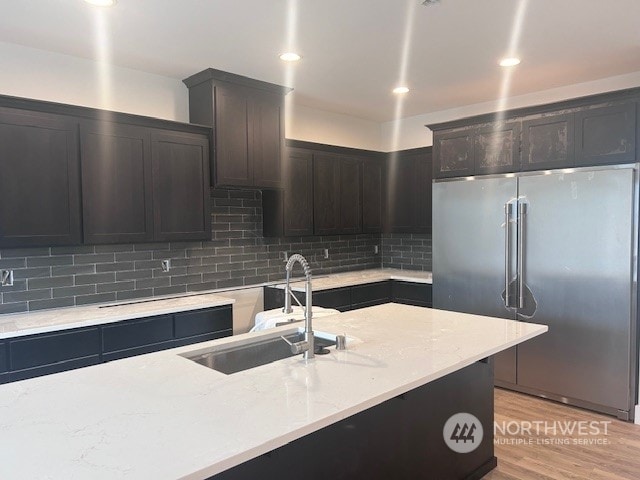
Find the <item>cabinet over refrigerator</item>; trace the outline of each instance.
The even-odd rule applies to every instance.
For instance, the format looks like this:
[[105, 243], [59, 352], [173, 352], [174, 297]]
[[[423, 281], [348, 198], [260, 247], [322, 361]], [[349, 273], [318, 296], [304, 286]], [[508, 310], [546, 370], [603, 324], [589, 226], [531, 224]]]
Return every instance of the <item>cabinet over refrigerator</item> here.
[[492, 316], [549, 325], [547, 334], [496, 356], [495, 371], [496, 385], [615, 415], [623, 419], [632, 420], [637, 391], [637, 270], [638, 164], [493, 175], [434, 181], [433, 188], [433, 308]]

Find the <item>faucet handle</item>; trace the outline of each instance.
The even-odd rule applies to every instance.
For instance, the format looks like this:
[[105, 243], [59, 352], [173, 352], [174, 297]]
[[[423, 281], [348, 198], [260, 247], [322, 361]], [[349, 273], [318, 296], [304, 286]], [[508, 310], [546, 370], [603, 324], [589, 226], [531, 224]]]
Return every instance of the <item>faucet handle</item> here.
[[285, 336], [281, 336], [281, 337], [290, 347], [292, 354], [298, 354], [303, 353], [308, 350], [309, 350], [309, 345], [307, 341], [294, 342], [290, 342]]

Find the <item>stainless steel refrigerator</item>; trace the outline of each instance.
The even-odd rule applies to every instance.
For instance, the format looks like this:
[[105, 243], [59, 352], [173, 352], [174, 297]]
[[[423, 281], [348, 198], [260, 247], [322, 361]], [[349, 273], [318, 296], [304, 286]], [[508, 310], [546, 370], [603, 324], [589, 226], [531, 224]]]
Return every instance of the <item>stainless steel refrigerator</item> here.
[[624, 419], [632, 419], [637, 387], [637, 354], [636, 345], [638, 213], [638, 165], [603, 167], [472, 177], [450, 180], [436, 180], [433, 185], [433, 308], [487, 315], [549, 325], [548, 333], [496, 356], [495, 373], [497, 385], [612, 414]]

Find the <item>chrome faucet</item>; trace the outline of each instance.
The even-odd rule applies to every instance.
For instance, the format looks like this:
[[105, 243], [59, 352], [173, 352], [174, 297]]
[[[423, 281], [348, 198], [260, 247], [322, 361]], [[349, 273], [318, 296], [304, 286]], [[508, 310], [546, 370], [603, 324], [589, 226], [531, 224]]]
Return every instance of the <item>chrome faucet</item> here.
[[306, 281], [305, 286], [305, 304], [304, 308], [305, 320], [305, 324], [304, 341], [292, 343], [283, 336], [282, 338], [290, 345], [293, 354], [303, 353], [305, 359], [310, 359], [314, 357], [314, 335], [312, 327], [312, 299], [311, 270], [305, 258], [299, 254], [295, 254], [290, 256], [287, 262], [286, 267], [285, 306], [284, 304], [283, 312], [288, 314], [292, 313], [291, 298], [293, 297], [296, 302], [300, 303], [293, 294], [290, 287], [290, 278], [293, 267], [296, 262], [300, 263], [304, 271]]

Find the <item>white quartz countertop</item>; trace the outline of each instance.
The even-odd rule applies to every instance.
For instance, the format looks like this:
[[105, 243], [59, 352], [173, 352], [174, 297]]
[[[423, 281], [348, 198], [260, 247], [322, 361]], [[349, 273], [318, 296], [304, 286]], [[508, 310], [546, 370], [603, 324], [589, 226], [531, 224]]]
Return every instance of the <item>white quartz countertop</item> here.
[[203, 479], [441, 377], [546, 331], [546, 326], [390, 303], [316, 319], [314, 331], [347, 335], [347, 351], [332, 351], [305, 362], [300, 355], [228, 376], [195, 363], [178, 354], [210, 347], [220, 348], [259, 337], [271, 336], [293, 330], [290, 326], [178, 348], [0, 386], [0, 478], [23, 479]]
[[98, 304], [89, 306], [54, 309], [25, 313], [0, 315], [0, 339], [8, 338], [59, 330], [104, 324], [131, 319], [213, 307], [233, 304], [234, 300], [221, 295], [211, 294], [191, 294], [166, 298], [157, 298], [137, 300], [115, 304]]
[[[347, 272], [325, 275], [312, 276], [312, 290], [317, 291], [378, 282], [389, 280], [398, 280], [410, 282], [432, 284], [432, 273], [430, 272], [393, 269], [371, 269], [366, 270]], [[304, 291], [304, 281], [297, 279], [289, 284], [293, 291]], [[284, 283], [279, 283], [274, 287], [284, 289]]]

